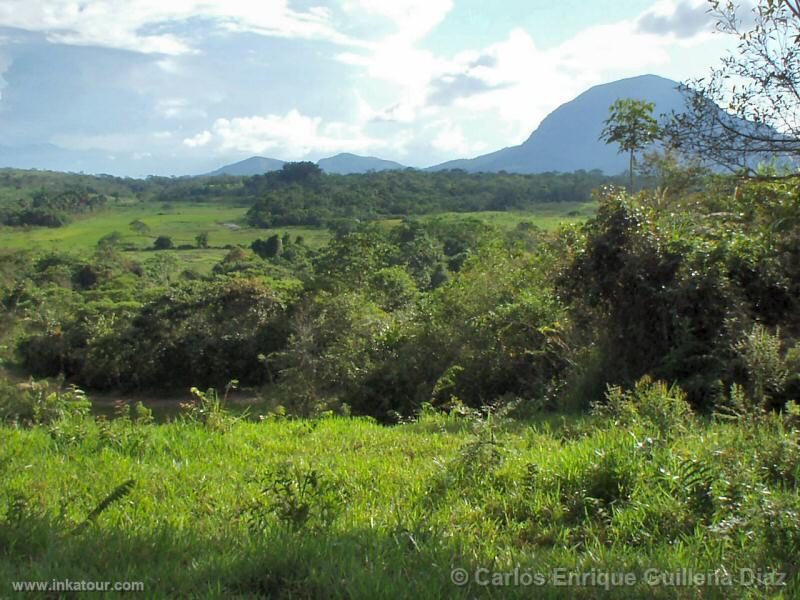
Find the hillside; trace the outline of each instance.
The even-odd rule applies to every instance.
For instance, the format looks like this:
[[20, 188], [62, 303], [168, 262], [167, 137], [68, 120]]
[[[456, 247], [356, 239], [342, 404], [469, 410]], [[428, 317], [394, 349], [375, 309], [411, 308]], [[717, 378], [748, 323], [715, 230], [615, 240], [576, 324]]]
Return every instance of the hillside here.
[[255, 156], [250, 158], [231, 164], [222, 167], [206, 175], [213, 176], [224, 175], [247, 176], [260, 174], [281, 169], [285, 161], [263, 157]]
[[349, 153], [341, 153], [331, 157], [320, 159], [317, 163], [326, 173], [333, 174], [343, 174], [366, 173], [372, 171], [379, 171], [405, 169], [404, 165], [393, 161], [381, 159], [376, 157], [369, 157], [361, 156]]
[[449, 161], [430, 168], [430, 170], [461, 169], [471, 172], [495, 172], [503, 170], [522, 173], [536, 173], [552, 171], [569, 172], [581, 169], [588, 170], [599, 169], [608, 174], [617, 174], [627, 169], [626, 157], [618, 153], [615, 146], [605, 144], [598, 139], [611, 104], [619, 98], [631, 98], [655, 102], [655, 115], [681, 110], [684, 105], [683, 97], [674, 81], [654, 75], [644, 75], [593, 87], [550, 113], [524, 143], [470, 159]]

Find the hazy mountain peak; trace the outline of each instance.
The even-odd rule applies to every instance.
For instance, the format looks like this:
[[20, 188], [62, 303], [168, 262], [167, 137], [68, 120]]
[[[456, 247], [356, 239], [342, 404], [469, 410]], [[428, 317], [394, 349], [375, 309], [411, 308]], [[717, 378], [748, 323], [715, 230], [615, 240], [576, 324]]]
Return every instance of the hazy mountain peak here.
[[262, 174], [267, 172], [280, 170], [285, 162], [281, 160], [266, 157], [254, 156], [241, 161], [224, 166], [209, 173], [206, 175], [213, 176], [224, 175], [247, 176]]
[[618, 153], [616, 146], [606, 144], [598, 139], [604, 122], [608, 115], [610, 105], [619, 98], [631, 98], [654, 102], [656, 115], [682, 110], [684, 106], [684, 95], [679, 91], [677, 82], [652, 74], [647, 74], [594, 86], [551, 112], [523, 144], [474, 158], [446, 162], [430, 169], [434, 170], [457, 168], [472, 172], [479, 171], [494, 172], [504, 170], [512, 172], [533, 173], [552, 171], [569, 172], [581, 169], [587, 170], [598, 169], [610, 174], [620, 173], [627, 169], [627, 158]]
[[331, 157], [320, 159], [317, 164], [327, 173], [343, 174], [358, 173], [363, 173], [371, 171], [376, 171], [405, 169], [405, 166], [397, 162], [370, 156], [362, 156], [350, 153], [340, 153]]

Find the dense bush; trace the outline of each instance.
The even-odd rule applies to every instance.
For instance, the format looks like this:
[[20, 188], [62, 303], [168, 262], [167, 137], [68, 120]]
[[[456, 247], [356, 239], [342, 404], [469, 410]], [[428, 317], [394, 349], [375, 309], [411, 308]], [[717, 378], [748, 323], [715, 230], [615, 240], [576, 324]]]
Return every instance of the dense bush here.
[[96, 210], [103, 207], [108, 203], [105, 195], [95, 193], [84, 187], [69, 187], [61, 191], [48, 191], [41, 189], [28, 198], [23, 197], [7, 203], [0, 203], [0, 224], [12, 226], [34, 226], [59, 227], [69, 222], [71, 214], [83, 213]]
[[709, 196], [707, 203], [654, 208], [644, 196], [638, 200], [615, 194], [602, 201], [597, 216], [586, 224], [573, 258], [560, 275], [557, 285], [571, 305], [577, 327], [597, 347], [597, 391], [607, 383], [631, 384], [646, 373], [670, 382], [680, 382], [696, 406], [710, 407], [741, 374], [735, 370], [735, 346], [755, 322], [780, 327], [788, 342], [796, 338], [800, 322], [800, 296], [793, 295], [800, 275], [800, 263], [797, 259], [796, 229], [785, 224], [800, 222], [800, 193], [785, 184], [754, 184], [733, 195]]
[[141, 304], [105, 306], [91, 303], [71, 310], [57, 328], [30, 334], [20, 344], [19, 351], [25, 367], [40, 375], [54, 375], [61, 373], [93, 388], [187, 388], [191, 385], [220, 385], [232, 378], [231, 373], [249, 383], [262, 382], [265, 375], [257, 355], [280, 348], [286, 335], [282, 319], [287, 301], [293, 295], [292, 287], [266, 280], [241, 277], [223, 277], [219, 282], [190, 281], [153, 294]]
[[[23, 367], [35, 375], [65, 375], [70, 381], [94, 388], [180, 388], [223, 385], [231, 379], [268, 387], [265, 394], [291, 411], [309, 415], [333, 409], [391, 419], [413, 414], [427, 403], [440, 408], [486, 406], [501, 399], [534, 408], [588, 407], [595, 402], [635, 406], [619, 393], [606, 396], [608, 386], [635, 387], [648, 419], [668, 429], [671, 416], [647, 405], [648, 393], [634, 386], [645, 376], [682, 387], [693, 410], [737, 414], [779, 409], [800, 391], [798, 340], [800, 333], [800, 192], [788, 183], [738, 183], [722, 179], [684, 198], [646, 191], [634, 197], [611, 190], [598, 196], [598, 212], [584, 224], [549, 233], [524, 224], [508, 232], [475, 220], [341, 224], [325, 247], [315, 251], [287, 234], [253, 242], [252, 250], [233, 246], [208, 276], [176, 277], [177, 261], [170, 253], [156, 252], [140, 264], [125, 260], [114, 243], [101, 244], [90, 259], [61, 254], [8, 256], [0, 262], [2, 302], [15, 336], [12, 344]], [[295, 176], [276, 175], [263, 178], [279, 192], [316, 194], [336, 179], [301, 169]], [[372, 182], [418, 182], [415, 174], [389, 173], [359, 179], [365, 194]], [[487, 176], [482, 184], [506, 185]]]

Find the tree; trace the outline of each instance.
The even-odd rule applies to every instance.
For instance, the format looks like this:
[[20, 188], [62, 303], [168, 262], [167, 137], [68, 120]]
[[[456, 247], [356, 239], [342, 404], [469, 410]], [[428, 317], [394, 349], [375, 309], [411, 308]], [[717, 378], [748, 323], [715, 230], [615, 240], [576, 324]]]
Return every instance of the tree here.
[[123, 237], [121, 233], [117, 231], [114, 231], [102, 237], [97, 243], [98, 249], [106, 250], [115, 248], [118, 244], [122, 241]]
[[172, 240], [169, 236], [161, 235], [156, 238], [153, 245], [154, 249], [159, 250], [163, 250], [170, 249], [174, 248], [174, 244]]
[[322, 169], [315, 163], [308, 161], [295, 162], [285, 163], [277, 174], [278, 179], [285, 183], [297, 183], [302, 184], [318, 180], [323, 174]]
[[635, 155], [660, 137], [660, 129], [657, 121], [652, 115], [654, 107], [653, 103], [628, 98], [626, 99], [619, 99], [609, 108], [610, 114], [609, 118], [605, 120], [603, 129], [600, 135], [600, 139], [608, 144], [614, 143], [618, 144], [620, 153], [629, 152], [630, 191], [633, 192]]
[[203, 231], [198, 233], [195, 237], [196, 244], [198, 248], [206, 249], [209, 245], [209, 234], [207, 231]]
[[260, 239], [254, 240], [251, 244], [251, 248], [256, 254], [262, 258], [271, 258], [280, 255], [283, 249], [283, 244], [280, 236], [276, 234], [264, 240]]
[[673, 148], [667, 147], [661, 150], [655, 149], [648, 152], [644, 152], [641, 158], [639, 172], [645, 178], [651, 181], [659, 188], [660, 194], [655, 194], [654, 199], [659, 197], [665, 200], [685, 198], [688, 194], [701, 191], [709, 173], [708, 169], [704, 168], [696, 158], [682, 156]]
[[129, 226], [132, 231], [138, 235], [147, 235], [150, 231], [150, 227], [146, 223], [139, 219], [135, 219], [129, 223]]
[[738, 38], [737, 48], [723, 59], [720, 67], [713, 69], [708, 77], [689, 81], [681, 86], [687, 97], [686, 111], [674, 117], [668, 128], [670, 143], [682, 151], [730, 170], [753, 176], [758, 162], [771, 158], [800, 158], [800, 2], [796, 0], [759, 0], [749, 12], [744, 2], [711, 0], [711, 12], [716, 19], [719, 32]]

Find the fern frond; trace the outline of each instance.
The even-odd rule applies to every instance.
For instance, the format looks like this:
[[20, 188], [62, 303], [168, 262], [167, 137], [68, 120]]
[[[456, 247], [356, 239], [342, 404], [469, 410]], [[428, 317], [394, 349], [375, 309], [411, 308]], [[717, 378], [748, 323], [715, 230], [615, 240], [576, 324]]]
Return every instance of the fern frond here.
[[109, 494], [88, 514], [86, 518], [81, 524], [77, 526], [74, 532], [78, 533], [82, 531], [111, 505], [129, 494], [132, 490], [135, 484], [135, 479], [129, 479], [118, 486]]

